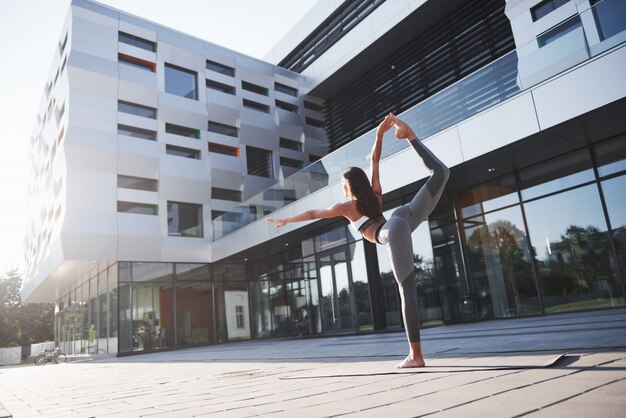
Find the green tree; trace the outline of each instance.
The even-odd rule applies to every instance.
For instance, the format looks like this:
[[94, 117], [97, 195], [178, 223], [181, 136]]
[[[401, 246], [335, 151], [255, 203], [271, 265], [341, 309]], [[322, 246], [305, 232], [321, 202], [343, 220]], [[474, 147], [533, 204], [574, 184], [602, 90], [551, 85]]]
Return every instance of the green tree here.
[[33, 304], [23, 305], [20, 299], [19, 290], [23, 279], [16, 270], [11, 270], [0, 278], [0, 347], [17, 346], [22, 346], [54, 339], [54, 304]]

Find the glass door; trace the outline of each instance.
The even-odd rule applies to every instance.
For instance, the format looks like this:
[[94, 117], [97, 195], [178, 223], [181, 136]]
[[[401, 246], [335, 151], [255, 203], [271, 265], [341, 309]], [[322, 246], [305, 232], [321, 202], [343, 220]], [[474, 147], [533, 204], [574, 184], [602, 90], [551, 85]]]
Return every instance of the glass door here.
[[354, 309], [354, 304], [351, 283], [347, 261], [348, 257], [345, 249], [339, 249], [325, 254], [318, 257], [319, 280], [321, 292], [320, 300], [322, 311], [322, 332], [346, 332], [355, 330]]

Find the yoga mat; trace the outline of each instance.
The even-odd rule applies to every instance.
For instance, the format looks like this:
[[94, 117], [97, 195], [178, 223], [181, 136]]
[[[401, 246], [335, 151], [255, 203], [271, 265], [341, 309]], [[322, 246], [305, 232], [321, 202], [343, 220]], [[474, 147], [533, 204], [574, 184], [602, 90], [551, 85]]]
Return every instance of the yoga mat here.
[[566, 354], [558, 353], [556, 354], [531, 354], [466, 357], [455, 357], [426, 359], [426, 367], [421, 368], [399, 369], [394, 368], [402, 359], [393, 362], [389, 361], [351, 364], [341, 363], [341, 373], [332, 373], [332, 367], [326, 364], [313, 372], [295, 376], [281, 377], [282, 380], [328, 378], [385, 375], [402, 374], [433, 373], [448, 373], [493, 370], [509, 370], [543, 368], [552, 366]]

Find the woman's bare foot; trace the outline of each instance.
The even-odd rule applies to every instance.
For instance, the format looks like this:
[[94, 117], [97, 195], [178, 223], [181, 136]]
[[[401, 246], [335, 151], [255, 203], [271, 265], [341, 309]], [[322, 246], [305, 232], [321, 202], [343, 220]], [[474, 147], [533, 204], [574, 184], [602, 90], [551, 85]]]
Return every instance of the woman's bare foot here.
[[409, 355], [401, 362], [395, 367], [398, 368], [418, 368], [425, 367], [425, 361], [421, 358], [413, 358]]
[[395, 135], [397, 139], [408, 139], [410, 140], [416, 138], [415, 134], [411, 128], [403, 121], [394, 117], [394, 122], [396, 129]]

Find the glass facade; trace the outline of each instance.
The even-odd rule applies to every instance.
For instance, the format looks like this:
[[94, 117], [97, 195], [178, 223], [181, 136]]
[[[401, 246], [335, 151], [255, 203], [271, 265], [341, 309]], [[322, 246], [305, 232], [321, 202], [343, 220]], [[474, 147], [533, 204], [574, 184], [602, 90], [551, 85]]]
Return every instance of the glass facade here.
[[[434, 213], [412, 234], [417, 288], [423, 326], [623, 306], [626, 252], [626, 150], [623, 134], [598, 143], [472, 186], [445, 191]], [[55, 335], [66, 353], [130, 353], [259, 338], [344, 333], [400, 328], [402, 324], [397, 286], [384, 247], [363, 241], [344, 221], [333, 220], [291, 235], [280, 243], [270, 241], [248, 252], [246, 260], [238, 255], [216, 264], [120, 262], [97, 271], [58, 301]], [[412, 198], [420, 186], [416, 184], [384, 204], [385, 216]]]

